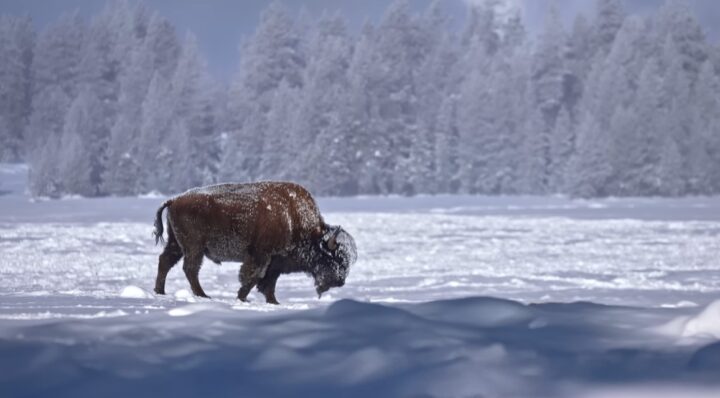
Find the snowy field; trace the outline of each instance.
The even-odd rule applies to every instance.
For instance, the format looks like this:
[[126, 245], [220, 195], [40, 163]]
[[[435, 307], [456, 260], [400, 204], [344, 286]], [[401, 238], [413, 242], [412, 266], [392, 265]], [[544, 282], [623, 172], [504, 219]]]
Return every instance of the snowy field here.
[[344, 287], [316, 299], [312, 281], [304, 275], [281, 276], [276, 290], [281, 306], [264, 305], [261, 294], [251, 294], [252, 303], [236, 302], [238, 264], [205, 262], [199, 278], [211, 300], [192, 298], [180, 265], [169, 273], [166, 297], [151, 294], [159, 252], [151, 235], [153, 217], [162, 197], [42, 200], [31, 200], [24, 193], [25, 168], [0, 164], [0, 392], [0, 396], [126, 396], [130, 394], [248, 397], [278, 396], [509, 397], [720, 397], [720, 198], [571, 200], [557, 197], [443, 197], [320, 199], [320, 207], [328, 223], [341, 225], [356, 238], [359, 257]]

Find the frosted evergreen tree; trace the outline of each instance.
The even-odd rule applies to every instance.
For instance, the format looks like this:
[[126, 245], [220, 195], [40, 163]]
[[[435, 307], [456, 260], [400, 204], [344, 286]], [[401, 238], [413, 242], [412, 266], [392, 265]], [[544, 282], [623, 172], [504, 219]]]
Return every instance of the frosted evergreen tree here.
[[540, 36], [538, 45], [533, 57], [531, 83], [532, 83], [535, 106], [539, 109], [543, 116], [544, 122], [543, 129], [549, 131], [553, 125], [564, 100], [564, 84], [567, 72], [564, 56], [565, 52], [565, 34], [554, 2], [548, 13], [544, 29]]
[[556, 122], [550, 138], [550, 156], [551, 162], [549, 166], [549, 185], [551, 192], [560, 192], [566, 187], [565, 178], [570, 158], [574, 152], [575, 140], [574, 131], [570, 113], [567, 108], [562, 108]]
[[603, 56], [608, 53], [613, 44], [617, 33], [622, 25], [625, 18], [625, 12], [622, 4], [622, 0], [596, 0], [596, 13], [594, 29], [595, 31], [595, 50]]
[[[519, 162], [519, 175], [517, 185], [520, 193], [531, 194], [535, 195], [548, 193], [549, 189], [550, 147], [550, 133], [545, 125], [545, 116], [540, 109], [531, 107], [530, 113], [525, 121], [523, 128], [523, 137], [522, 144], [520, 148], [521, 154], [521, 158]], [[532, 100], [527, 102], [532, 105]]]
[[617, 35], [610, 52], [604, 60], [598, 60], [594, 65], [591, 74], [588, 78], [588, 94], [594, 102], [589, 104], [601, 126], [606, 127], [610, 120], [616, 106], [626, 107], [630, 105], [645, 61], [652, 56], [652, 52], [646, 45], [642, 38], [644, 27], [640, 20], [628, 17]]
[[701, 84], [696, 84], [694, 92], [692, 96], [693, 102], [691, 110], [693, 139], [688, 155], [690, 173], [692, 177], [688, 182], [689, 188], [694, 193], [707, 194], [713, 192], [717, 192], [720, 187], [720, 120], [717, 116], [720, 112], [720, 81], [713, 65], [710, 61], [706, 61], [702, 66], [698, 80]]
[[688, 75], [692, 83], [694, 83], [700, 70], [701, 66], [708, 57], [709, 50], [703, 30], [694, 15], [687, 0], [667, 0], [658, 12], [654, 26], [658, 30], [657, 35], [658, 44], [663, 45], [669, 37], [678, 51], [682, 68]]
[[0, 128], [0, 161], [11, 162], [16, 162], [24, 157], [23, 137], [29, 115], [31, 94], [30, 67], [32, 59], [32, 52], [34, 37], [30, 19], [5, 16], [0, 16], [0, 70], [0, 117], [2, 121]]
[[546, 193], [548, 189], [548, 177], [550, 161], [550, 136], [555, 124], [558, 113], [566, 99], [564, 90], [567, 73], [564, 56], [566, 42], [562, 26], [554, 2], [546, 18], [545, 27], [533, 56], [530, 83], [532, 98], [525, 127], [525, 136], [522, 172], [524, 183], [520, 184], [525, 192], [537, 194]]
[[435, 127], [436, 136], [434, 141], [435, 145], [434, 152], [436, 156], [435, 160], [436, 164], [434, 178], [437, 185], [437, 191], [443, 193], [453, 193], [457, 192], [459, 188], [458, 173], [459, 167], [458, 163], [459, 139], [458, 130], [456, 124], [456, 114], [457, 100], [456, 96], [451, 95], [443, 101], [437, 116]]
[[663, 150], [663, 146], [669, 138], [670, 129], [664, 124], [669, 120], [666, 115], [668, 111], [663, 91], [661, 71], [656, 59], [648, 59], [642, 72], [638, 84], [634, 107], [634, 111], [638, 121], [634, 128], [638, 136], [638, 142], [630, 156], [634, 161], [637, 172], [638, 181], [632, 181], [634, 193], [644, 195], [656, 195], [660, 194], [663, 175], [660, 165], [660, 157]]
[[677, 196], [684, 192], [686, 188], [685, 186], [683, 168], [683, 160], [677, 144], [672, 136], [666, 136], [664, 142], [661, 143], [661, 151], [659, 155], [659, 161], [657, 170], [658, 190], [658, 194], [665, 196]]
[[138, 154], [137, 142], [139, 138], [140, 131], [139, 124], [140, 118], [138, 113], [138, 119], [134, 119], [123, 112], [116, 120], [110, 132], [110, 138], [108, 150], [108, 158], [106, 167], [103, 176], [103, 192], [113, 195], [119, 195], [136, 194], [137, 180], [141, 175], [141, 166]]
[[396, 192], [411, 193], [413, 189], [409, 182], [411, 171], [410, 155], [414, 139], [419, 129], [417, 98], [417, 71], [427, 55], [427, 45], [421, 34], [421, 24], [416, 16], [411, 13], [409, 5], [406, 0], [397, 0], [388, 7], [374, 35], [375, 40], [371, 49], [371, 55], [373, 62], [369, 64], [367, 92], [372, 110], [371, 130], [373, 134], [371, 153], [378, 168], [377, 180], [380, 193]]
[[274, 180], [283, 179], [289, 171], [288, 167], [300, 148], [291, 147], [291, 140], [292, 127], [297, 119], [297, 114], [299, 94], [299, 89], [290, 87], [288, 83], [282, 81], [277, 89], [267, 117], [267, 129], [264, 135], [263, 146], [263, 155], [258, 172], [259, 179], [268, 180]]
[[[31, 68], [32, 82], [32, 105], [25, 140], [30, 168], [31, 191], [35, 194], [41, 194], [34, 188], [51, 186], [43, 183], [45, 173], [34, 173], [41, 168], [35, 166], [40, 162], [45, 145], [49, 142], [50, 138], [61, 134], [65, 116], [73, 99], [77, 96], [81, 81], [80, 67], [82, 47], [86, 32], [86, 27], [77, 13], [62, 15], [57, 22], [44, 30], [37, 39]], [[54, 152], [58, 150], [59, 137], [56, 138]], [[50, 195], [49, 191], [43, 188], [43, 195]]]
[[174, 100], [173, 120], [185, 122], [189, 140], [188, 146], [189, 152], [177, 155], [184, 157], [191, 166], [191, 172], [186, 177], [190, 186], [195, 186], [214, 182], [218, 171], [221, 154], [217, 139], [218, 130], [217, 123], [215, 85], [211, 78], [207, 69], [207, 64], [200, 54], [196, 38], [192, 34], [188, 34], [182, 47], [182, 51], [171, 83]]
[[[99, 105], [93, 108], [94, 114], [86, 116], [96, 120], [82, 125], [93, 125], [94, 132], [76, 132], [81, 139], [92, 137], [92, 142], [83, 143], [88, 145], [85, 149], [93, 152], [91, 156], [99, 161], [93, 161], [93, 174], [99, 173], [99, 176], [93, 175], [93, 183], [98, 185], [96, 195], [104, 194], [105, 184], [100, 184], [102, 176], [108, 174], [108, 148], [111, 137], [111, 130], [118, 116], [121, 87], [121, 75], [125, 61], [129, 59], [127, 52], [134, 44], [133, 28], [129, 6], [125, 1], [110, 2], [101, 13], [93, 18], [83, 44], [80, 67], [81, 87], [89, 93], [83, 95], [95, 97]], [[81, 194], [85, 195], [89, 190], [84, 188]], [[81, 147], [77, 145], [68, 150]]]
[[61, 15], [56, 23], [52, 24], [40, 33], [36, 44], [32, 66], [33, 84], [33, 93], [36, 98], [42, 98], [41, 93], [50, 86], [60, 86], [68, 97], [73, 98], [78, 94], [80, 82], [80, 68], [82, 47], [87, 33], [87, 27], [77, 13]]
[[585, 197], [607, 196], [606, 186], [613, 173], [608, 157], [610, 145], [610, 139], [591, 114], [585, 113], [581, 118], [577, 136], [576, 150], [569, 162], [569, 172], [566, 180], [568, 184], [567, 192], [574, 196]]
[[36, 96], [33, 101], [33, 109], [27, 130], [32, 133], [33, 142], [28, 144], [29, 178], [30, 191], [34, 195], [55, 197], [61, 193], [61, 179], [57, 171], [58, 163], [61, 155], [60, 145], [66, 114], [71, 104], [71, 100], [60, 86], [53, 86], [42, 90], [42, 96]]
[[358, 193], [357, 170], [352, 167], [356, 164], [351, 161], [355, 155], [355, 149], [357, 145], [355, 139], [359, 125], [352, 122], [353, 113], [350, 108], [351, 104], [350, 97], [344, 95], [345, 91], [340, 87], [334, 87], [332, 95], [337, 101], [333, 111], [325, 115], [328, 126], [319, 133], [313, 146], [306, 156], [309, 167], [305, 179], [300, 179], [307, 182], [313, 188], [313, 192], [325, 195], [353, 195]]
[[174, 172], [172, 168], [172, 159], [174, 155], [171, 145], [173, 141], [171, 126], [174, 108], [174, 97], [170, 94], [172, 93], [170, 84], [166, 77], [155, 71], [142, 106], [142, 118], [140, 127], [139, 148], [139, 159], [143, 172], [138, 180], [138, 186], [136, 191], [141, 192], [157, 191], [162, 192], [172, 192], [171, 177]]
[[[697, 142], [696, 133], [692, 130], [693, 126], [691, 90], [691, 75], [685, 70], [682, 56], [675, 41], [668, 37], [662, 49], [662, 63], [665, 67], [662, 76], [663, 97], [662, 102], [665, 112], [665, 120], [662, 126], [667, 138], [663, 144], [662, 152], [665, 158], [672, 158], [672, 165], [677, 160], [678, 168], [670, 173], [664, 173], [670, 171], [666, 163], [661, 164], [662, 172], [665, 176], [663, 187], [669, 189], [666, 194], [677, 195], [680, 190], [675, 186], [685, 184], [681, 181], [690, 181], [697, 178], [693, 173], [694, 167], [689, 164], [695, 160], [690, 158], [690, 153], [698, 153], [693, 147]], [[671, 180], [674, 178], [681, 180], [676, 182]]]
[[172, 24], [157, 13], [152, 15], [148, 23], [146, 36], [142, 45], [143, 46], [142, 53], [149, 55], [152, 59], [152, 70], [157, 72], [163, 76], [168, 77], [173, 75], [180, 55], [181, 48], [176, 31]]
[[[344, 171], [349, 170], [353, 163], [352, 152], [344, 159], [337, 158], [345, 149], [336, 148], [338, 144], [346, 147], [355, 145], [346, 134], [350, 134], [346, 128], [340, 124], [340, 119], [348, 120], [352, 114], [347, 105], [349, 97], [346, 92], [349, 84], [348, 73], [352, 55], [352, 44], [348, 35], [345, 20], [338, 16], [325, 14], [320, 20], [314, 30], [309, 43], [307, 56], [308, 62], [303, 79], [305, 83], [302, 90], [298, 95], [299, 110], [293, 114], [293, 122], [288, 126], [289, 152], [294, 155], [283, 174], [287, 178], [308, 181], [318, 193], [346, 194], [356, 192], [357, 188], [347, 187], [344, 181], [349, 177]], [[328, 170], [328, 164], [337, 164], [343, 160], [345, 165]], [[341, 191], [348, 188], [349, 192]]]
[[119, 82], [120, 87], [117, 108], [117, 116], [110, 130], [110, 135], [105, 172], [103, 176], [103, 191], [110, 194], [120, 195], [138, 193], [134, 190], [137, 186], [135, 180], [140, 176], [140, 164], [138, 143], [142, 116], [142, 104], [147, 92], [154, 69], [152, 49], [144, 43], [147, 38], [147, 19], [142, 8], [139, 8], [135, 17], [129, 20], [128, 31], [123, 37], [129, 43], [124, 43], [120, 47], [128, 47], [126, 64], [120, 71]]
[[578, 112], [585, 88], [585, 84], [594, 59], [593, 55], [596, 50], [593, 41], [593, 33], [591, 27], [583, 15], [578, 15], [575, 20], [570, 34], [568, 38], [567, 49], [565, 56], [565, 60], [567, 67], [567, 73], [565, 79], [565, 98], [564, 103], [566, 110], [567, 108], [573, 118]]
[[420, 20], [421, 40], [427, 43], [426, 54], [424, 60], [417, 73], [418, 129], [416, 138], [412, 142], [408, 164], [408, 185], [413, 192], [434, 193], [438, 190], [435, 170], [437, 166], [435, 162], [437, 155], [435, 151], [437, 135], [436, 122], [443, 99], [456, 91], [457, 82], [455, 69], [457, 65], [458, 53], [454, 38], [447, 33], [447, 24], [448, 18], [442, 9], [439, 1], [435, 1], [430, 5], [425, 14]]
[[59, 163], [59, 170], [64, 192], [91, 197], [99, 194], [100, 190], [103, 155], [101, 148], [103, 137], [103, 128], [102, 121], [97, 117], [102, 113], [99, 99], [89, 90], [82, 90], [72, 104], [66, 118], [63, 129], [61, 149], [62, 157]]
[[461, 169], [460, 179], [462, 190], [469, 193], [498, 194], [502, 189], [503, 182], [508, 172], [504, 166], [509, 156], [506, 139], [510, 138], [510, 133], [506, 128], [507, 112], [511, 110], [510, 94], [504, 90], [511, 81], [505, 73], [508, 69], [496, 67], [498, 61], [493, 59], [479, 47], [476, 47], [477, 66], [469, 72], [468, 78], [463, 83], [460, 92], [460, 102], [458, 106], [457, 121], [462, 144], [459, 150]]
[[348, 123], [353, 126], [353, 136], [355, 140], [355, 155], [352, 159], [353, 168], [357, 173], [356, 177], [359, 192], [368, 193], [377, 193], [382, 191], [379, 182], [380, 167], [377, 161], [379, 152], [376, 148], [381, 147], [387, 148], [387, 144], [382, 136], [374, 134], [377, 109], [369, 94], [378, 83], [371, 76], [371, 67], [375, 60], [373, 49], [375, 38], [375, 28], [370, 24], [366, 22], [354, 48], [353, 55], [348, 71], [349, 87], [347, 91], [348, 99], [350, 105], [348, 111]]
[[256, 179], [262, 157], [263, 135], [267, 128], [267, 117], [276, 88], [284, 80], [293, 88], [302, 86], [302, 72], [306, 64], [301, 37], [293, 20], [286, 9], [277, 2], [271, 4], [263, 13], [256, 32], [243, 46], [241, 64], [238, 72], [231, 85], [228, 124], [229, 137], [228, 148], [233, 152], [225, 152], [223, 159], [223, 177], [232, 179], [246, 175]]
[[609, 132], [611, 136], [611, 148], [609, 156], [609, 161], [614, 171], [614, 175], [607, 188], [609, 194], [623, 196], [631, 195], [636, 190], [644, 171], [641, 163], [644, 159], [637, 159], [633, 156], [647, 156], [640, 152], [640, 145], [646, 145], [646, 139], [640, 129], [641, 122], [635, 113], [634, 104], [632, 108], [626, 107], [618, 107], [613, 114], [609, 126]]
[[488, 54], [494, 54], [500, 46], [501, 37], [498, 33], [498, 26], [495, 12], [498, 1], [491, 0], [479, 3], [473, 3], [468, 10], [467, 22], [463, 31], [461, 40], [464, 47], [480, 44], [484, 52]]
[[61, 196], [63, 192], [63, 182], [58, 168], [61, 158], [61, 153], [59, 149], [61, 146], [61, 137], [57, 134], [50, 134], [46, 139], [45, 144], [34, 151], [34, 157], [31, 162], [30, 172], [28, 181], [30, 193], [34, 196], [57, 198]]

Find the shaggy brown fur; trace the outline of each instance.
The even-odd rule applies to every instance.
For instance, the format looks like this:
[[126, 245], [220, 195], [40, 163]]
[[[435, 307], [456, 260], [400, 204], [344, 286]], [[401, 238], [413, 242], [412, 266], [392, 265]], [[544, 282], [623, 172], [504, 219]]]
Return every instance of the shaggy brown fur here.
[[[192, 189], [163, 203], [157, 212], [155, 224], [156, 240], [162, 239], [163, 227], [161, 217], [162, 211], [167, 207], [168, 241], [159, 259], [155, 290], [159, 294], [164, 294], [166, 277], [170, 269], [184, 256], [183, 268], [194, 295], [207, 297], [199, 282], [198, 276], [204, 256], [217, 263], [224, 261], [242, 262], [239, 278], [241, 283], [237, 298], [244, 301], [253, 287], [257, 285], [269, 303], [276, 303], [275, 284], [280, 274], [292, 272], [306, 272], [314, 276], [319, 294], [333, 286], [342, 286], [348, 267], [355, 260], [342, 262], [332, 253], [337, 247], [336, 237], [342, 229], [325, 224], [314, 200], [308, 191], [299, 185], [285, 182], [262, 182], [246, 184], [223, 184]], [[331, 273], [325, 267], [342, 268]]]

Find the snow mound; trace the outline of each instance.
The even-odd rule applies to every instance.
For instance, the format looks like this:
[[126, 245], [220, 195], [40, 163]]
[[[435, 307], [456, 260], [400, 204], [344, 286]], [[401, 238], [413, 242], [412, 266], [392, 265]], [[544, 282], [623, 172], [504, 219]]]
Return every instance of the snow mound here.
[[185, 289], [181, 289], [177, 291], [176, 291], [174, 295], [175, 298], [179, 300], [194, 301], [195, 296], [189, 291]]
[[691, 343], [697, 340], [720, 339], [720, 300], [716, 300], [705, 307], [696, 315], [686, 315], [677, 317], [666, 323], [654, 329], [661, 334], [675, 337], [680, 339], [679, 343]]
[[682, 336], [687, 337], [711, 338], [720, 339], [720, 300], [716, 300], [709, 305], [697, 315], [689, 318], [685, 324], [683, 331]]
[[125, 298], [131, 298], [142, 299], [151, 298], [154, 296], [143, 289], [139, 287], [133, 285], [129, 285], [124, 287], [120, 294], [120, 297]]
[[153, 190], [153, 191], [146, 192], [148, 193], [138, 195], [139, 200], [140, 199], [163, 199], [167, 197], [167, 196], [157, 191]]
[[168, 311], [168, 315], [176, 317], [181, 317], [196, 314], [201, 312], [214, 311], [230, 311], [227, 305], [220, 303], [207, 302], [209, 303], [200, 303], [192, 304], [180, 307], [174, 308]]
[[[673, 345], [674, 337], [659, 337], [648, 332], [649, 327], [677, 314], [678, 309], [658, 311], [583, 303], [526, 305], [512, 300], [479, 297], [412, 304], [384, 304], [341, 299], [325, 308], [302, 311], [281, 310], [268, 314], [239, 310], [226, 301], [207, 301], [182, 305], [167, 311], [146, 314], [105, 313], [91, 319], [37, 320], [0, 329], [0, 369], [5, 369], [0, 380], [0, 389], [12, 396], [44, 396], [51, 390], [56, 397], [95, 397], [100, 386], [108, 397], [141, 396], [160, 387], [164, 395], [178, 398], [194, 396], [437, 397], [614, 397], [615, 392], [633, 391], [633, 386], [647, 386], [648, 390], [677, 387], [679, 396], [692, 397], [696, 387], [717, 386], [717, 372], [720, 368], [720, 342], [704, 345]], [[686, 319], [686, 327], [704, 335], [715, 332], [718, 305], [714, 302], [695, 317]]]

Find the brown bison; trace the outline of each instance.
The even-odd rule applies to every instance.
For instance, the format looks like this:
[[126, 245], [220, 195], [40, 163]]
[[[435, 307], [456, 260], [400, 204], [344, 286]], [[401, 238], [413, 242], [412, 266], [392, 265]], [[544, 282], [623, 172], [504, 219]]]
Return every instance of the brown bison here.
[[162, 211], [167, 208], [168, 241], [159, 259], [155, 290], [159, 294], [164, 294], [166, 277], [170, 269], [184, 256], [183, 268], [194, 295], [207, 297], [199, 282], [198, 276], [204, 256], [217, 263], [225, 261], [243, 262], [239, 273], [240, 285], [237, 298], [244, 301], [255, 285], [269, 303], [278, 304], [275, 294], [276, 281], [282, 273], [304, 272], [313, 276], [318, 296], [332, 287], [343, 286], [350, 267], [357, 259], [354, 239], [339, 226], [330, 226], [325, 223], [312, 196], [300, 185], [284, 182], [259, 182], [244, 184], [222, 184], [192, 189], [163, 203], [157, 211], [155, 222], [156, 243], [163, 238]]

